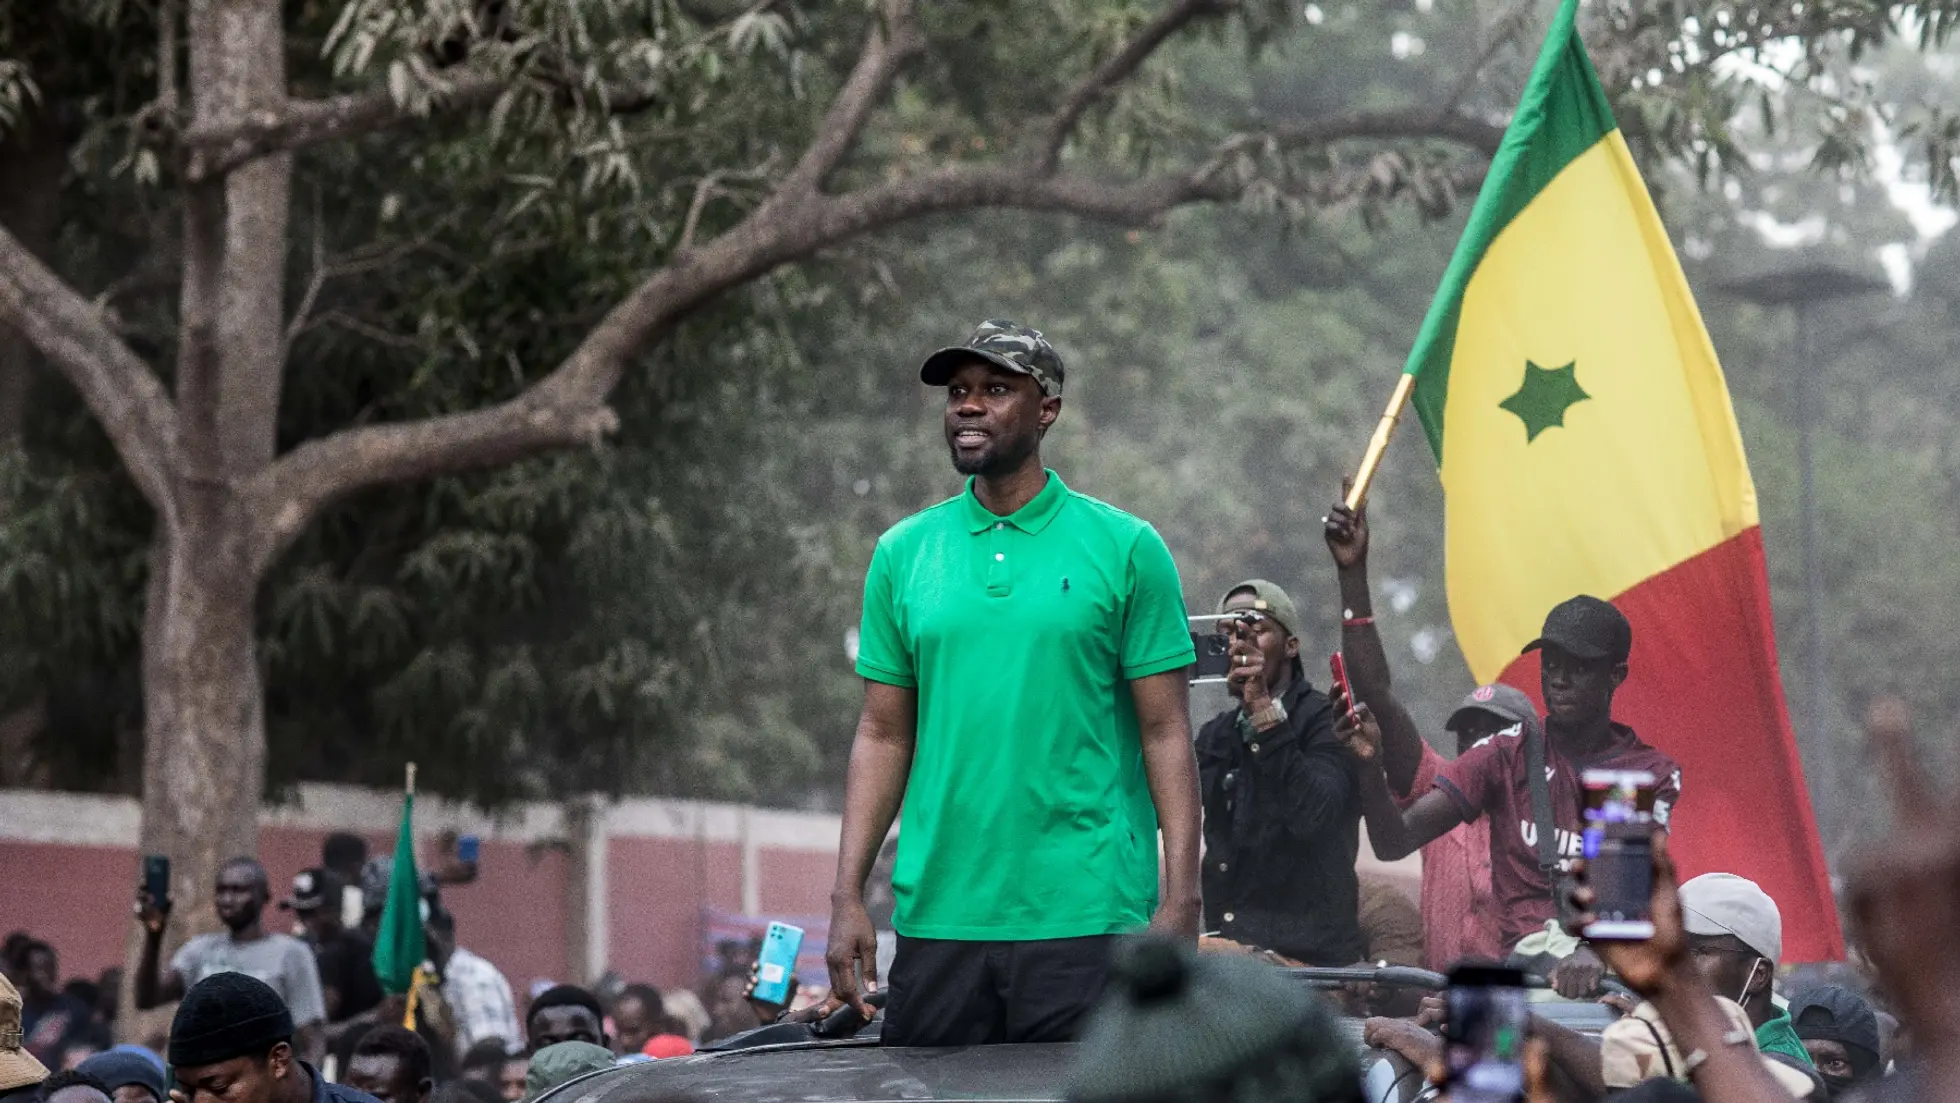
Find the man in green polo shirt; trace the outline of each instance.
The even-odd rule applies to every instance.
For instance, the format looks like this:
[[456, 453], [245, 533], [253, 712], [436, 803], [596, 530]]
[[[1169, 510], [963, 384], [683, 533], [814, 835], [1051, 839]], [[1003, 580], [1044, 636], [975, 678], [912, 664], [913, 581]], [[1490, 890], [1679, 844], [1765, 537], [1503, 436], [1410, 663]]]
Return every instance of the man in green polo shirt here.
[[[955, 468], [970, 478], [963, 493], [898, 523], [878, 541], [867, 576], [857, 666], [867, 690], [850, 762], [827, 956], [835, 1001], [857, 1003], [876, 986], [876, 939], [863, 899], [863, 883], [903, 800], [906, 810], [894, 873], [896, 953], [891, 970], [883, 1036], [888, 1044], [925, 1046], [1066, 1040], [1101, 993], [1113, 936], [1146, 927], [1195, 939], [1199, 916], [1199, 799], [1187, 708], [1186, 667], [1194, 660], [1176, 568], [1161, 538], [1146, 522], [1069, 489], [1039, 458], [1040, 439], [1061, 411], [1063, 362], [1037, 330], [990, 320], [966, 344], [935, 352], [919, 370], [923, 383], [946, 387], [945, 432]], [[1158, 835], [1162, 827], [1166, 898], [1158, 900]]]

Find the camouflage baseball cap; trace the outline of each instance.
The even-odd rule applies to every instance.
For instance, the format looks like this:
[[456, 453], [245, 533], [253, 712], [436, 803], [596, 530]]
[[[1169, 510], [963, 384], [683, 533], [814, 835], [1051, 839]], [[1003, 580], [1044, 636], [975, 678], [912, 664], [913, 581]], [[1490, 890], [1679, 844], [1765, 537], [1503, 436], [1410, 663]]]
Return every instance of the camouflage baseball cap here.
[[1063, 391], [1064, 367], [1059, 355], [1039, 331], [1004, 320], [988, 320], [982, 322], [964, 345], [942, 348], [927, 358], [920, 368], [920, 382], [934, 386], [945, 386], [960, 365], [976, 357], [1009, 371], [1032, 376], [1047, 397], [1059, 397]]

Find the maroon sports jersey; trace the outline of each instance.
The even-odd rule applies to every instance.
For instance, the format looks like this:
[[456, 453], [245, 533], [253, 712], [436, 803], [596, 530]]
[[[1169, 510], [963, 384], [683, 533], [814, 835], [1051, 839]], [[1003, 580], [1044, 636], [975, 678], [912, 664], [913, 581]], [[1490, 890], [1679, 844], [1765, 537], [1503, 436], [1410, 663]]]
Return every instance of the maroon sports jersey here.
[[[1498, 935], [1507, 950], [1557, 914], [1548, 883], [1538, 867], [1537, 840], [1521, 728], [1515, 726], [1479, 742], [1439, 772], [1434, 787], [1449, 795], [1466, 821], [1490, 817], [1491, 890], [1500, 910]], [[1582, 803], [1580, 775], [1585, 769], [1645, 770], [1658, 781], [1654, 812], [1656, 821], [1664, 827], [1681, 792], [1679, 765], [1663, 753], [1639, 741], [1631, 728], [1615, 723], [1616, 743], [1593, 759], [1575, 763], [1547, 742], [1546, 766], [1561, 871], [1582, 853], [1580, 810]]]

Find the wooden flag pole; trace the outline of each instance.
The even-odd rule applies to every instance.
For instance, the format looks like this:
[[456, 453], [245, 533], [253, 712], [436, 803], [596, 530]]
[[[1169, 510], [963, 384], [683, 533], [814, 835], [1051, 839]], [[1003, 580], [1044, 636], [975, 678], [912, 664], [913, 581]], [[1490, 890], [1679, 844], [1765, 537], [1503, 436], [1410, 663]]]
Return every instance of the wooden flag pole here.
[[1399, 378], [1395, 390], [1368, 443], [1359, 468], [1345, 502], [1348, 509], [1358, 511], [1365, 503], [1371, 482], [1377, 472], [1389, 441], [1411, 397], [1416, 379], [1414, 374], [1404, 373]]
[[416, 789], [416, 779], [417, 767], [415, 763], [411, 762], [406, 765], [405, 793], [410, 796], [414, 796]]

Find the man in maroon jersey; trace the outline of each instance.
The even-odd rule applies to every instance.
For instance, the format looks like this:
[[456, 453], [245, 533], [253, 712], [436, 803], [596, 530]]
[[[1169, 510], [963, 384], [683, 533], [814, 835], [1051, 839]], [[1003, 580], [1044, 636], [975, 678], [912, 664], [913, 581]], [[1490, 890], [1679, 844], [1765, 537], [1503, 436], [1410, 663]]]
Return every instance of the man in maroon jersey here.
[[[1523, 725], [1491, 735], [1437, 772], [1433, 787], [1404, 810], [1397, 807], [1381, 764], [1379, 729], [1364, 703], [1339, 729], [1362, 761], [1362, 806], [1376, 857], [1390, 862], [1401, 858], [1463, 823], [1489, 817], [1493, 895], [1499, 908], [1499, 940], [1507, 950], [1557, 917], [1552, 884], [1540, 868]], [[1541, 652], [1541, 689], [1547, 707], [1545, 765], [1560, 870], [1581, 854], [1581, 772], [1593, 768], [1647, 771], [1657, 779], [1654, 819], [1665, 827], [1682, 787], [1678, 764], [1611, 719], [1612, 698], [1627, 676], [1631, 625], [1610, 602], [1581, 595], [1560, 604], [1548, 615], [1540, 637], [1524, 648]], [[1560, 967], [1559, 988], [1566, 995], [1590, 994], [1601, 972], [1597, 959], [1584, 945]]]

